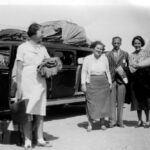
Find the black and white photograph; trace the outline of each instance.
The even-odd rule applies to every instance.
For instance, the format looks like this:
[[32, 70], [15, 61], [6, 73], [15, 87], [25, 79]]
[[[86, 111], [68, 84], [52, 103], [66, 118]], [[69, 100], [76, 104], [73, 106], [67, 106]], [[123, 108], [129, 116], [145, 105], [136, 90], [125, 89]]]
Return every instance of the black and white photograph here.
[[1, 0], [0, 3], [0, 149], [4, 150], [150, 150], [150, 0], [21, 0]]

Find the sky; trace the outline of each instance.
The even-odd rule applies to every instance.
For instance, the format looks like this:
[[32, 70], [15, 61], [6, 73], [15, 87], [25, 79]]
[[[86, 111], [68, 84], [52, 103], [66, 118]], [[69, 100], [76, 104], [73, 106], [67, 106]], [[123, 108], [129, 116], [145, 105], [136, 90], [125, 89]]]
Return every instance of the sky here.
[[88, 39], [92, 41], [97, 40], [101, 40], [105, 44], [108, 51], [112, 49], [111, 41], [113, 36], [118, 36], [122, 37], [122, 44], [121, 48], [129, 52], [129, 53], [135, 51], [131, 44], [133, 37], [137, 35], [141, 35], [145, 39], [146, 43], [150, 40], [150, 4], [149, 0], [54, 0], [56, 1], [50, 0], [6, 0], [0, 0], [0, 29], [13, 28], [17, 28], [26, 30], [31, 23], [35, 22], [40, 23], [48, 21], [65, 20], [73, 22], [84, 28], [86, 32]]

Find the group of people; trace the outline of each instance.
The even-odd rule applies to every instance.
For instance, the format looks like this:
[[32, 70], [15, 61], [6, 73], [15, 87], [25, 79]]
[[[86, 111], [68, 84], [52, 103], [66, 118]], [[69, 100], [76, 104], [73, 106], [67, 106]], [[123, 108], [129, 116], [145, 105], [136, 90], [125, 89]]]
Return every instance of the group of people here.
[[[132, 45], [136, 50], [131, 54], [129, 54], [125, 51], [120, 48], [122, 43], [122, 38], [118, 36], [112, 38], [112, 43], [113, 49], [110, 51], [104, 53], [105, 45], [100, 41], [96, 41], [91, 44], [91, 48], [93, 48], [93, 54], [85, 57], [83, 63], [81, 77], [82, 91], [85, 92], [86, 102], [86, 109], [88, 120], [88, 124], [87, 131], [92, 131], [94, 123], [100, 122], [100, 126], [103, 131], [109, 127], [111, 128], [116, 126], [124, 128], [123, 117], [123, 106], [126, 100], [130, 101], [131, 105], [131, 110], [137, 110], [138, 122], [136, 127], [140, 127], [143, 126], [147, 128], [150, 127], [149, 114], [150, 104], [150, 100], [149, 87], [144, 85], [146, 85], [146, 81], [145, 76], [148, 80], [150, 70], [144, 70], [146, 66], [146, 69], [150, 64], [149, 52], [141, 48], [145, 45], [145, 40], [140, 36], [135, 36], [132, 41]], [[142, 110], [145, 110], [146, 120], [145, 124], [143, 123], [142, 116]], [[106, 118], [109, 125], [106, 126]]]
[[[143, 126], [142, 115], [142, 110], [144, 110], [146, 115], [146, 125], [148, 128], [150, 124], [149, 119], [149, 110], [150, 106], [149, 99], [149, 95], [142, 97], [143, 87], [139, 88], [140, 84], [138, 79], [136, 76], [140, 67], [150, 66], [150, 60], [142, 60], [142, 58], [145, 54], [142, 49], [145, 43], [143, 38], [141, 36], [137, 36], [133, 38], [132, 44], [135, 48], [135, 52], [130, 55], [126, 52], [120, 49], [121, 44], [122, 40], [120, 37], [114, 37], [112, 40], [113, 50], [107, 53], [104, 53], [105, 45], [100, 41], [93, 42], [90, 47], [93, 48], [93, 54], [85, 57], [82, 68], [81, 77], [82, 91], [84, 91], [86, 96], [86, 110], [89, 124], [87, 130], [91, 132], [93, 123], [100, 121], [101, 125], [101, 129], [106, 130], [105, 122], [106, 116], [110, 121], [109, 127], [119, 126], [120, 127], [124, 127], [123, 120], [123, 105], [125, 100], [126, 92], [126, 86], [130, 83], [131, 87], [131, 110], [137, 110], [138, 118], [138, 127]], [[41, 43], [43, 32], [42, 26], [36, 23], [34, 23], [29, 26], [28, 31], [29, 40], [24, 42], [19, 46], [17, 50], [16, 61], [16, 77], [17, 89], [16, 96], [18, 100], [23, 99], [29, 99], [26, 110], [28, 117], [28, 121], [23, 125], [24, 141], [24, 146], [25, 150], [32, 148], [32, 129], [36, 134], [36, 144], [39, 146], [49, 146], [49, 142], [45, 141], [43, 135], [43, 118], [46, 114], [46, 82], [45, 78], [39, 75], [37, 71], [37, 68], [41, 62], [45, 59], [49, 59], [50, 57], [45, 47]], [[128, 75], [129, 71], [132, 79], [131, 84]], [[116, 105], [117, 107], [117, 117], [116, 114]]]

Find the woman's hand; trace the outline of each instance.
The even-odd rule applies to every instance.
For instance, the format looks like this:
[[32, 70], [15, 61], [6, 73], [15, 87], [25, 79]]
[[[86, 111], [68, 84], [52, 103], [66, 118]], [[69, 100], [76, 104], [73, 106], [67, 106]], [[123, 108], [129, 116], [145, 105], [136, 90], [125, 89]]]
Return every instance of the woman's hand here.
[[81, 89], [85, 94], [86, 92], [87, 88], [86, 90], [86, 84], [82, 84]]
[[139, 64], [137, 63], [135, 63], [131, 65], [133, 68], [138, 69], [140, 68]]
[[16, 98], [19, 100], [23, 99], [22, 98], [22, 92], [20, 88], [16, 91]]
[[112, 91], [112, 84], [111, 82], [109, 86], [110, 88]]

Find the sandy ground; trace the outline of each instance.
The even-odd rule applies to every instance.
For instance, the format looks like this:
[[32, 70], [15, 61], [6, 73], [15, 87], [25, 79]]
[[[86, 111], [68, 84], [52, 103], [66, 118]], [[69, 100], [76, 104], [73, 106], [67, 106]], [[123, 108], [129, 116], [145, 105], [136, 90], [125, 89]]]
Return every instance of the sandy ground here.
[[[70, 106], [62, 109], [58, 108], [52, 109], [50, 108], [47, 113], [48, 117], [45, 118], [44, 127], [44, 134], [47, 139], [51, 141], [51, 143], [52, 147], [44, 148], [46, 147], [35, 147], [34, 150], [90, 150], [150, 150], [150, 128], [147, 129], [142, 127], [140, 128], [135, 128], [137, 118], [136, 113], [137, 112], [132, 112], [130, 111], [130, 107], [129, 105], [125, 105], [124, 112], [124, 118], [125, 128], [121, 128], [117, 127], [105, 130], [106, 131], [99, 130], [95, 130], [91, 132], [87, 132], [85, 128], [86, 128], [87, 124], [87, 120], [84, 107], [83, 106], [76, 106], [70, 107]], [[14, 145], [6, 145], [0, 144], [0, 150], [21, 150], [24, 148]], [[145, 119], [144, 114], [143, 117]]]

